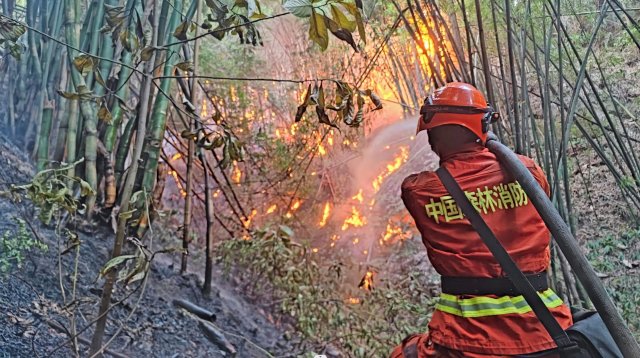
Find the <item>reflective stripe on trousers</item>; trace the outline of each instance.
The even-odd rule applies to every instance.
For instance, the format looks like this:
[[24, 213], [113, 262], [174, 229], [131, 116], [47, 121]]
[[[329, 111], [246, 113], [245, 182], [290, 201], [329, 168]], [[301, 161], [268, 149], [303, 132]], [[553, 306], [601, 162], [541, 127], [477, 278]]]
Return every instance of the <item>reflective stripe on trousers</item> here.
[[[459, 298], [465, 296], [458, 296], [442, 293], [440, 297], [439, 301], [436, 305], [436, 309], [448, 313], [466, 318], [491, 316], [516, 313], [521, 314], [527, 313], [533, 311], [527, 303], [523, 296], [504, 296], [497, 298], [483, 296], [470, 298]], [[547, 290], [537, 293], [548, 308], [554, 308], [562, 305], [563, 301], [552, 289]]]

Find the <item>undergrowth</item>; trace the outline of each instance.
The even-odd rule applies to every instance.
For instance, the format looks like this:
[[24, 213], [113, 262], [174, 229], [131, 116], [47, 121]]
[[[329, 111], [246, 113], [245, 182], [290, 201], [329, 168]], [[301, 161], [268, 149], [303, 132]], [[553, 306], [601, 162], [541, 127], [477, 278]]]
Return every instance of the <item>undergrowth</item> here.
[[14, 267], [21, 268], [27, 253], [34, 250], [46, 251], [48, 248], [46, 244], [33, 238], [26, 228], [26, 222], [20, 219], [16, 219], [18, 226], [16, 231], [6, 230], [0, 239], [0, 274], [4, 274]]
[[640, 248], [640, 229], [629, 231], [618, 236], [609, 235], [597, 240], [588, 241], [587, 246], [589, 250], [588, 257], [597, 272], [602, 274], [607, 291], [613, 299], [636, 338], [640, 339], [640, 312], [637, 307], [640, 300]]
[[[297, 332], [306, 338], [317, 343], [321, 349], [330, 344], [354, 357], [387, 356], [392, 348], [410, 333], [425, 332], [435, 301], [425, 284], [426, 278], [415, 272], [398, 273], [398, 277], [388, 278], [369, 291], [356, 288], [349, 274], [355, 266], [348, 256], [332, 253], [330, 257], [319, 256], [306, 247], [293, 241], [293, 231], [286, 226], [257, 230], [251, 240], [236, 239], [222, 243], [218, 249], [218, 258], [228, 272], [233, 271], [247, 287], [249, 296], [254, 293], [263, 300], [268, 299], [277, 303], [273, 309], [275, 313], [288, 318]], [[397, 245], [397, 256], [410, 255], [410, 245]], [[385, 271], [390, 267], [380, 267]]]

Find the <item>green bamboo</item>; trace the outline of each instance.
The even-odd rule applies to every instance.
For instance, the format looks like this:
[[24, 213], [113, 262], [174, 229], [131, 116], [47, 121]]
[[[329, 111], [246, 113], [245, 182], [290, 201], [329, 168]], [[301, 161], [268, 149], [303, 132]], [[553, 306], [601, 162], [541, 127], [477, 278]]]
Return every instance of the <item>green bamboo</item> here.
[[51, 130], [52, 122], [53, 110], [54, 108], [51, 102], [47, 102], [44, 106], [41, 122], [41, 134], [38, 138], [37, 165], [37, 170], [41, 171], [45, 169], [48, 162], [49, 152], [49, 134]]
[[[73, 65], [73, 60], [79, 54], [74, 49], [67, 48], [71, 76], [75, 89], [79, 96], [79, 105], [84, 123], [84, 134], [85, 146], [84, 150], [85, 166], [85, 179], [94, 191], [97, 191], [97, 172], [96, 168], [97, 148], [97, 119], [90, 100], [91, 96], [91, 92], [81, 74]], [[80, 15], [80, 1], [76, 0], [64, 0], [65, 10], [65, 16], [67, 23], [65, 30], [67, 43], [75, 47], [79, 47], [80, 27], [79, 23]], [[89, 195], [87, 198], [87, 212], [90, 213], [95, 203], [96, 195]]]
[[[66, 157], [65, 161], [68, 163], [74, 163], [77, 159], [77, 134], [79, 114], [79, 105], [78, 101], [74, 100], [68, 100], [67, 105], [68, 121], [66, 137]], [[70, 168], [68, 173], [69, 177], [75, 177], [75, 168]], [[70, 83], [68, 87], [73, 87]]]
[[[53, 51], [57, 44], [52, 41], [50, 41], [43, 46], [42, 61], [41, 69], [42, 75], [38, 107], [43, 109], [38, 112], [40, 116], [37, 134], [38, 141], [35, 147], [37, 155], [37, 168], [39, 171], [44, 169], [49, 159], [49, 143], [52, 125], [54, 104], [50, 99], [48, 92], [48, 83], [52, 66], [54, 60]], [[62, 10], [62, 2], [52, 3], [47, 12], [53, 14], [52, 27], [51, 32], [52, 36], [58, 36], [61, 28], [60, 14]]]
[[[160, 149], [164, 137], [169, 99], [163, 94], [169, 94], [171, 87], [172, 79], [166, 78], [161, 80], [159, 87], [159, 92], [156, 98], [150, 118], [148, 134], [145, 140], [145, 145], [143, 154], [144, 172], [141, 184], [145, 191], [149, 193], [153, 191], [156, 178], [157, 167]], [[180, 23], [181, 19], [180, 13], [174, 9], [172, 12], [165, 41], [169, 42], [169, 37]], [[174, 67], [178, 59], [176, 55], [167, 55], [164, 66], [163, 76], [171, 76], [174, 70]], [[169, 46], [168, 53], [170, 54], [178, 50], [178, 45]], [[180, 9], [183, 1], [179, 0], [174, 3], [175, 9]]]
[[[116, 99], [114, 101], [111, 109], [112, 121], [107, 124], [102, 140], [108, 152], [112, 154], [117, 138], [117, 132], [122, 122], [124, 115], [124, 110], [121, 101], [125, 101], [128, 97], [129, 91], [129, 87], [128, 82], [133, 71], [127, 66], [121, 66], [118, 76], [118, 81], [115, 95]], [[123, 48], [120, 60], [123, 64], [131, 65], [133, 56], [129, 51]], [[127, 0], [126, 8], [131, 17], [134, 11], [142, 10], [136, 7], [137, 0]], [[133, 21], [133, 17], [130, 21], [129, 31], [134, 33], [137, 20]], [[101, 68], [100, 72], [104, 74], [107, 68]], [[109, 4], [113, 0], [108, 0]]]
[[[133, 192], [139, 164], [144, 144], [144, 139], [146, 131], [146, 122], [147, 112], [149, 108], [149, 102], [151, 98], [151, 85], [152, 80], [148, 77], [144, 77], [142, 82], [140, 94], [140, 101], [137, 116], [137, 124], [135, 146], [133, 153], [131, 165], [129, 169], [128, 175], [122, 189], [120, 209], [122, 213], [130, 210], [129, 204]], [[112, 294], [116, 279], [116, 270], [111, 270], [106, 274], [106, 278], [101, 299], [96, 326], [89, 351], [91, 357], [102, 350], [102, 343], [107, 321], [107, 314], [110, 307]], [[122, 215], [118, 216], [116, 235], [111, 257], [113, 258], [121, 255], [125, 237], [127, 233], [127, 225], [129, 217]], [[157, 35], [158, 23], [158, 14], [152, 11], [153, 17], [152, 25], [153, 33], [153, 39], [152, 44], [156, 47], [159, 43]], [[145, 64], [145, 73], [153, 73], [152, 61], [157, 54], [153, 53], [152, 59]]]
[[[96, 13], [92, 16], [91, 32], [89, 38], [89, 48], [90, 46], [89, 54], [98, 55], [100, 50], [100, 46], [102, 41], [102, 51], [108, 53], [100, 54], [103, 57], [110, 58], [109, 49], [112, 54], [112, 46], [108, 46], [107, 43], [110, 43], [109, 39], [110, 35], [108, 34], [101, 34], [100, 29], [103, 23], [105, 11], [104, 10], [104, 0], [93, 0], [92, 3]], [[88, 88], [94, 88], [94, 75], [92, 71], [87, 76], [86, 81]], [[101, 85], [94, 89], [95, 95], [100, 95], [104, 93], [104, 89]], [[102, 66], [111, 62], [103, 61], [99, 64]], [[104, 79], [104, 78], [105, 73], [102, 73]], [[105, 38], [108, 42], [104, 42]]]
[[115, 180], [117, 185], [119, 184], [125, 169], [125, 165], [131, 143], [134, 130], [134, 126], [139, 119], [140, 118], [130, 119], [127, 123], [123, 132], [120, 138], [116, 154], [115, 167], [114, 166], [115, 174]]

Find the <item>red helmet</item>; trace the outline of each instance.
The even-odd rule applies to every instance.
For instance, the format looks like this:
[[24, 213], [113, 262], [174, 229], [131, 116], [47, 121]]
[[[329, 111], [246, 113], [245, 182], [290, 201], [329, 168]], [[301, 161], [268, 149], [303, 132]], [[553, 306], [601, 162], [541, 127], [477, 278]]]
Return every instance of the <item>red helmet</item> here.
[[420, 117], [417, 131], [426, 130], [443, 125], [459, 125], [468, 129], [478, 136], [483, 143], [486, 141], [489, 123], [499, 119], [499, 113], [495, 112], [492, 107], [488, 104], [483, 94], [473, 86], [469, 84], [458, 82], [452, 82], [436, 90], [433, 95], [428, 97], [425, 101], [420, 111]]

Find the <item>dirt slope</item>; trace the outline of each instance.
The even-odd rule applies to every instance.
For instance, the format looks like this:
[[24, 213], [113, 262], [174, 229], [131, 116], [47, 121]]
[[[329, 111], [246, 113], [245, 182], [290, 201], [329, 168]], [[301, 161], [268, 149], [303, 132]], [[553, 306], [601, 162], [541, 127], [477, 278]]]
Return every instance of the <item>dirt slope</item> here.
[[[133, 294], [126, 303], [111, 310], [106, 340], [124, 323], [126, 327], [108, 349], [128, 357], [228, 357], [219, 347], [208, 341], [198, 327], [197, 321], [174, 307], [171, 300], [182, 298], [202, 306], [216, 314], [216, 324], [238, 351], [237, 357], [267, 357], [256, 345], [276, 356], [293, 356], [293, 347], [283, 339], [281, 330], [273, 325], [253, 307], [235, 293], [230, 285], [222, 280], [220, 271], [213, 275], [220, 281], [215, 282], [211, 298], [202, 297], [199, 287], [200, 279], [194, 274], [181, 276], [163, 260], [153, 263], [143, 298], [136, 306], [139, 291]], [[33, 224], [38, 234], [49, 247], [48, 252], [30, 254], [23, 268], [0, 278], [0, 357], [73, 357], [69, 344], [54, 350], [69, 338], [52, 328], [46, 321], [54, 321], [65, 327], [69, 327], [69, 311], [64, 309], [57, 264], [58, 240], [64, 246], [64, 239], [58, 239], [53, 229], [38, 224], [34, 210], [26, 203], [16, 205], [4, 198], [0, 198], [0, 235], [17, 227], [16, 218], [27, 219]], [[107, 261], [114, 234], [105, 229], [91, 234], [79, 232], [81, 242], [77, 299], [73, 304], [77, 306], [76, 322], [78, 329], [86, 326], [96, 315], [102, 281], [96, 278], [101, 266]], [[27, 182], [33, 173], [26, 157], [5, 138], [0, 136], [0, 189], [5, 190], [8, 184]], [[62, 256], [62, 278], [67, 302], [71, 302], [73, 252]], [[114, 302], [129, 294], [130, 290], [119, 289], [114, 294]], [[80, 334], [83, 339], [90, 340], [93, 327]], [[80, 345], [80, 356], [86, 356], [86, 345]], [[135, 308], [135, 313], [127, 318]]]

